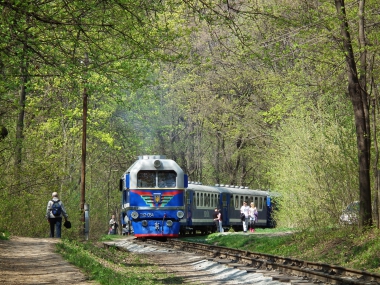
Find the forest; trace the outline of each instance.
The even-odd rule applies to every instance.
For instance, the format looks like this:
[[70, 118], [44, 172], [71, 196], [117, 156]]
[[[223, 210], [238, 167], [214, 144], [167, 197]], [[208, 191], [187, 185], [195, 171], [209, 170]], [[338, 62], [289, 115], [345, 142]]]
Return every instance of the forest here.
[[380, 226], [379, 211], [379, 144], [377, 139], [380, 78], [380, 3], [374, 0], [107, 0], [0, 0], [1, 15], [0, 28], [0, 227], [15, 235], [47, 237], [48, 228], [44, 215], [52, 192], [56, 191], [64, 203], [73, 226], [72, 236], [81, 235], [83, 209], [83, 191], [90, 210], [91, 236], [106, 234], [109, 217], [120, 212], [119, 178], [140, 154], [159, 154], [175, 160], [188, 174], [190, 180], [212, 185], [216, 183], [238, 185], [275, 192], [279, 196], [276, 220], [279, 226], [302, 228], [336, 226], [343, 208], [352, 201], [360, 201], [359, 227]]

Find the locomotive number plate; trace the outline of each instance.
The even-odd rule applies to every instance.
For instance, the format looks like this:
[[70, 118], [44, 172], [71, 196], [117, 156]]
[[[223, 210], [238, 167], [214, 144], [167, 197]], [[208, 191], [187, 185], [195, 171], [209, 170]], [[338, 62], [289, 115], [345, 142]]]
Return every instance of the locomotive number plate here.
[[142, 218], [149, 218], [154, 217], [154, 213], [141, 213], [140, 216]]

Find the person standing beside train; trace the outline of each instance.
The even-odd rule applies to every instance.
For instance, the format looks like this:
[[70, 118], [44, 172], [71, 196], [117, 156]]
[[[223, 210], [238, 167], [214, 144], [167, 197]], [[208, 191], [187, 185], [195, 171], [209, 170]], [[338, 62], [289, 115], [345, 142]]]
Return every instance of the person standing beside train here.
[[128, 215], [125, 215], [124, 218], [124, 224], [122, 230], [122, 235], [130, 235], [131, 233], [131, 223], [128, 217]]
[[219, 228], [218, 212], [218, 210], [216, 207], [213, 214], [213, 219], [215, 226], [216, 230], [215, 228], [215, 232], [219, 232], [220, 231]]
[[244, 201], [242, 206], [240, 210], [241, 216], [241, 220], [243, 224], [243, 230], [245, 234], [247, 232], [248, 224], [249, 210], [249, 206], [248, 206], [246, 201]]
[[224, 232], [222, 224], [222, 215], [221, 210], [218, 210], [217, 219], [218, 219], [218, 223], [219, 231], [220, 233]]
[[249, 214], [249, 226], [250, 232], [254, 232], [255, 230], [255, 224], [257, 221], [257, 217], [258, 213], [257, 209], [254, 204], [253, 202], [250, 203]]
[[110, 220], [109, 223], [110, 228], [109, 229], [109, 234], [112, 235], [116, 235], [117, 233], [117, 229], [118, 225], [116, 220], [115, 215], [112, 215]]

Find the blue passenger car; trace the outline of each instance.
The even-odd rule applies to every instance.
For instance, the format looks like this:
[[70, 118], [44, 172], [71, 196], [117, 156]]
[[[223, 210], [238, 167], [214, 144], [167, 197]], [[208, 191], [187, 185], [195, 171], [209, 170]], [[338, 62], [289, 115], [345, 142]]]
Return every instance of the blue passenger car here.
[[135, 161], [123, 175], [120, 181], [120, 191], [122, 191], [122, 222], [127, 215], [133, 228], [135, 237], [141, 238], [148, 237], [178, 237], [180, 226], [180, 221], [184, 216], [184, 195], [187, 184], [187, 177], [175, 161], [168, 159], [164, 156], [158, 155], [146, 155], [139, 156], [137, 161]]
[[229, 185], [222, 185], [208, 186], [190, 182], [186, 190], [185, 209], [186, 220], [181, 220], [181, 235], [187, 232], [194, 233], [198, 231], [205, 234], [216, 230], [213, 219], [214, 208], [218, 208], [221, 212], [223, 221], [222, 222], [223, 228], [228, 229], [232, 227], [236, 231], [242, 230], [242, 223], [240, 219], [240, 209], [244, 201], [249, 203], [254, 202], [258, 212], [258, 219], [255, 227], [268, 228], [275, 227], [272, 217], [273, 205], [270, 193], [268, 191], [247, 189], [249, 187], [240, 187]]

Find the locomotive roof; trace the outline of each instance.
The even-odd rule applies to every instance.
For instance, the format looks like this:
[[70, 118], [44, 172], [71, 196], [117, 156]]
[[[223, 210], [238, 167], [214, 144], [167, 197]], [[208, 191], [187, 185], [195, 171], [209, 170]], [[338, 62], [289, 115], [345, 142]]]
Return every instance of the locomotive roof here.
[[[166, 159], [166, 156], [160, 155], [142, 155], [144, 156], [139, 156], [137, 160], [130, 166], [126, 172], [127, 173], [135, 172], [136, 173], [141, 170], [172, 170], [176, 172], [178, 174], [183, 174], [182, 170], [176, 162], [170, 159]], [[159, 161], [161, 162], [159, 167], [155, 166], [155, 161]]]
[[178, 188], [184, 188], [184, 172], [180, 167], [175, 161], [170, 159], [166, 159], [166, 156], [160, 155], [142, 155], [144, 156], [139, 156], [137, 160], [133, 163], [123, 175], [123, 177], [128, 174], [130, 174], [130, 187], [137, 188], [137, 175], [140, 171], [144, 170], [149, 171], [172, 171], [176, 172], [177, 176], [176, 184]]

